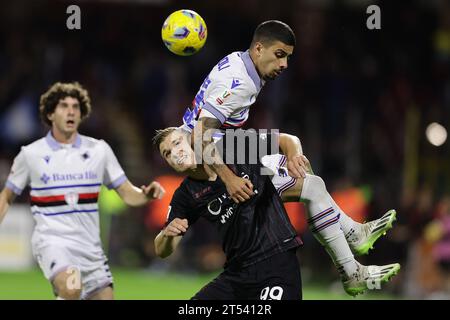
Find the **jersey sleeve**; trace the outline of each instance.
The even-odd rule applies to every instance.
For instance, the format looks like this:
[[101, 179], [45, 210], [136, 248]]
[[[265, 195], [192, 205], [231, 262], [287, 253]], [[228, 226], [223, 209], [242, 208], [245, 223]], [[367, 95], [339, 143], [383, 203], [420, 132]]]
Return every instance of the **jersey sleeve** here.
[[30, 170], [26, 158], [24, 149], [22, 148], [18, 155], [15, 158], [5, 185], [8, 189], [12, 190], [15, 194], [20, 195], [25, 187], [30, 183]]
[[172, 221], [176, 218], [183, 219], [187, 219], [189, 226], [195, 223], [199, 216], [196, 204], [193, 200], [189, 195], [185, 187], [184, 188], [182, 184], [175, 192], [170, 203], [167, 215], [166, 226]]
[[[214, 116], [216, 118], [223, 124], [229, 117], [241, 111], [249, 102], [253, 92], [247, 86], [243, 80], [238, 80], [234, 78], [226, 82], [222, 81], [217, 83], [212, 83], [207, 96], [205, 96], [205, 102], [202, 108], [199, 118]], [[235, 87], [232, 86], [238, 81], [239, 85]]]
[[115, 189], [127, 181], [127, 178], [113, 151], [110, 146], [106, 142], [102, 140], [104, 146], [105, 152], [105, 168], [103, 178], [103, 184], [107, 186], [110, 189]]

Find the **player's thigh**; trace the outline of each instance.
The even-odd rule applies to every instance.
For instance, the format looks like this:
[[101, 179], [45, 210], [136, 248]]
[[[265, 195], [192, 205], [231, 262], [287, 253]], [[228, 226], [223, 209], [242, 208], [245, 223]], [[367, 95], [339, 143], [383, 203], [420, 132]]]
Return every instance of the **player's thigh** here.
[[282, 277], [275, 277], [271, 278], [265, 282], [264, 286], [260, 289], [258, 295], [258, 299], [263, 300], [297, 300], [302, 299], [302, 288], [300, 272], [299, 270], [292, 273], [294, 274], [285, 275]]
[[69, 299], [76, 298], [82, 288], [82, 282], [80, 270], [77, 261], [66, 246], [59, 246], [53, 243], [33, 248], [33, 253], [44, 275], [50, 282], [52, 284], [55, 295]]
[[82, 288], [82, 284], [81, 273], [78, 267], [71, 266], [57, 273], [53, 276], [51, 281], [55, 294], [59, 297], [65, 299], [76, 300], [81, 298]]
[[233, 300], [237, 299], [235, 294], [235, 290], [232, 283], [228, 277], [222, 273], [206, 285], [190, 299], [192, 300]]
[[293, 178], [288, 175], [287, 164], [287, 160], [285, 156], [280, 154], [276, 154], [272, 155], [267, 155], [262, 158], [261, 161], [267, 171], [271, 176], [271, 181], [278, 193], [282, 198], [284, 202], [298, 202], [300, 199], [301, 191], [303, 184], [303, 179], [299, 179]]
[[295, 300], [302, 299], [302, 285], [300, 267], [296, 254], [296, 250], [294, 249], [274, 257], [267, 266], [271, 269], [265, 271], [266, 275], [261, 282], [261, 285], [257, 294], [259, 300]]

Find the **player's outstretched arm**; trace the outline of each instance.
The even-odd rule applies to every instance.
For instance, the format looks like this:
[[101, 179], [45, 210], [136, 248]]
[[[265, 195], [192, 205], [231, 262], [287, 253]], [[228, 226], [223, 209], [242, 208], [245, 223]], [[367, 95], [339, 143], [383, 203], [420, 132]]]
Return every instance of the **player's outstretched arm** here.
[[139, 188], [135, 186], [128, 180], [119, 186], [116, 190], [122, 199], [127, 205], [132, 206], [141, 206], [154, 199], [160, 199], [164, 196], [165, 192], [164, 188], [156, 181], [153, 182], [147, 186], [144, 185]]
[[[237, 203], [246, 201], [252, 196], [254, 195], [253, 186], [250, 180], [239, 177], [234, 174], [223, 161], [221, 158], [213, 140], [213, 132], [219, 128], [222, 124], [218, 119], [205, 117], [199, 119], [198, 124], [193, 128], [192, 141], [193, 147], [196, 154], [196, 158], [206, 162], [213, 171], [219, 176], [226, 186], [228, 192], [233, 201]], [[212, 159], [204, 159], [204, 154], [212, 156]], [[201, 144], [202, 148], [198, 148]]]
[[171, 255], [176, 249], [183, 235], [188, 229], [188, 223], [187, 219], [175, 218], [159, 233], [155, 239], [155, 249], [156, 255], [162, 258], [165, 258]]
[[11, 205], [15, 198], [15, 193], [11, 190], [9, 188], [5, 187], [0, 194], [0, 225], [2, 221], [8, 210], [10, 205]]

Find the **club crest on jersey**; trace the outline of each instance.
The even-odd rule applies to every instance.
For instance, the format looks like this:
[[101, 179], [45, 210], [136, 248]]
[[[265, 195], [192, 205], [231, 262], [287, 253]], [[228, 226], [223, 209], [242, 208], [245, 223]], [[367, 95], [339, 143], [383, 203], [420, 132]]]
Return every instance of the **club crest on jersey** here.
[[288, 174], [285, 168], [283, 167], [277, 167], [278, 175], [282, 177], [284, 177], [288, 176]]
[[69, 193], [65, 195], [65, 200], [67, 204], [72, 206], [77, 204], [78, 202], [79, 197], [77, 193]]
[[233, 79], [231, 86], [231, 90], [232, 89], [242, 84], [240, 82], [238, 79]]

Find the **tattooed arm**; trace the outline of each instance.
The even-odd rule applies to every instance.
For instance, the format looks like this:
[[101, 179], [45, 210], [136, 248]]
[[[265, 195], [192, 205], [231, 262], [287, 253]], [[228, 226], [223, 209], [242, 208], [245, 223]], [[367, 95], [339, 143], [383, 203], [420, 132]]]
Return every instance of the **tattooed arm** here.
[[[222, 180], [225, 184], [228, 192], [233, 201], [237, 203], [247, 201], [253, 194], [253, 186], [250, 180], [239, 177], [234, 174], [223, 161], [213, 141], [213, 133], [221, 126], [221, 122], [214, 118], [205, 117], [200, 118], [193, 130], [191, 140], [197, 159], [202, 159], [203, 163], [206, 163]], [[205, 159], [204, 154], [211, 156], [211, 159]]]

